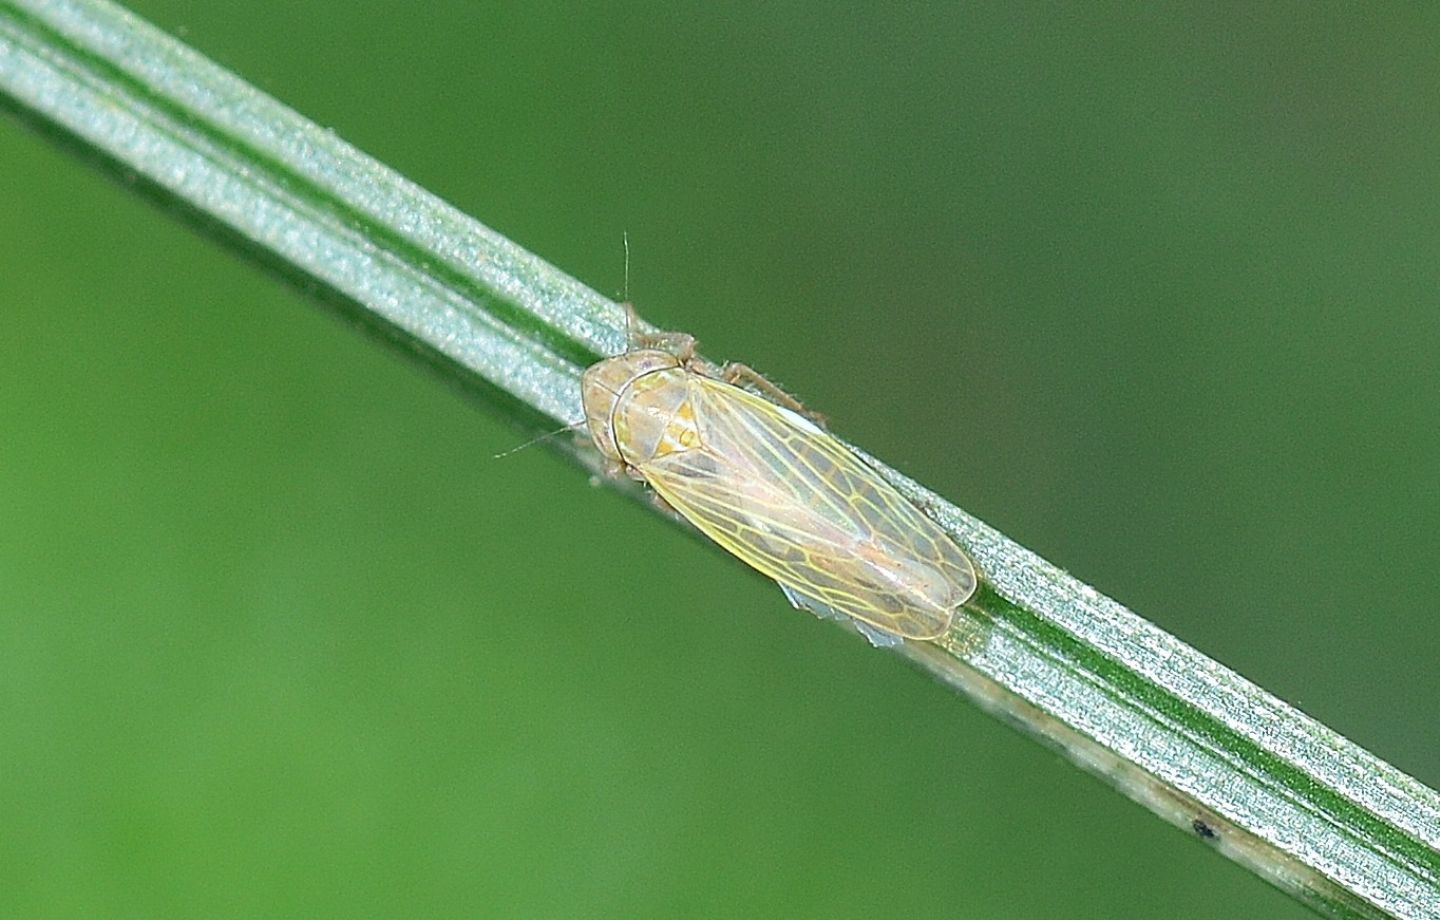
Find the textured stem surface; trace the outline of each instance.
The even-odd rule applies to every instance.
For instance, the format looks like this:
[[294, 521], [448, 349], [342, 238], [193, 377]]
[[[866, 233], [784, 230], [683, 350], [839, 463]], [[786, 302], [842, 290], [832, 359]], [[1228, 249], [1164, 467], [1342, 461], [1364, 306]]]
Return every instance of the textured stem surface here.
[[[298, 284], [438, 366], [447, 377], [481, 392], [498, 410], [533, 428], [553, 427], [580, 419], [578, 380], [584, 366], [626, 344], [622, 309], [119, 8], [100, 0], [3, 0], [0, 4], [0, 99], [12, 112]], [[988, 580], [950, 637], [933, 643], [907, 643], [900, 652], [988, 708], [1066, 752], [1076, 763], [1323, 912], [1342, 917], [1440, 917], [1440, 796], [909, 480], [875, 464], [973, 554]], [[592, 452], [567, 441], [560, 447], [591, 468]]]

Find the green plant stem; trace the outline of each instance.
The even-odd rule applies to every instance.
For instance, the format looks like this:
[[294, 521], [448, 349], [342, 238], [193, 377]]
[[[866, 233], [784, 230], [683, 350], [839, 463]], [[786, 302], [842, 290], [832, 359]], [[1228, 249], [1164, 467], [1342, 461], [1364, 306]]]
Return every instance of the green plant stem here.
[[[447, 378], [478, 391], [500, 412], [537, 430], [580, 420], [578, 378], [585, 365], [626, 345], [621, 308], [119, 8], [100, 0], [0, 0], [0, 99], [13, 113], [299, 285], [434, 364]], [[876, 466], [971, 551], [988, 578], [953, 636], [935, 643], [906, 643], [901, 653], [991, 710], [1067, 753], [1074, 762], [1319, 910], [1337, 917], [1440, 917], [1440, 796], [877, 461]], [[560, 447], [593, 469], [594, 453], [567, 442]]]

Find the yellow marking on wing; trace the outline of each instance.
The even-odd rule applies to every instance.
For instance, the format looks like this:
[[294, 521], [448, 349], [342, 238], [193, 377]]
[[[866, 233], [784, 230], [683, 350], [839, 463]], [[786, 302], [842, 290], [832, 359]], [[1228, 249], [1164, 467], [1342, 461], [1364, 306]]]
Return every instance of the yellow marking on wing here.
[[748, 391], [694, 373], [686, 379], [699, 445], [654, 459], [638, 468], [658, 494], [720, 545], [766, 575], [848, 615], [889, 632], [916, 639], [934, 639], [946, 633], [957, 609], [974, 591], [977, 579], [973, 564], [944, 531], [835, 438], [799, 416]]

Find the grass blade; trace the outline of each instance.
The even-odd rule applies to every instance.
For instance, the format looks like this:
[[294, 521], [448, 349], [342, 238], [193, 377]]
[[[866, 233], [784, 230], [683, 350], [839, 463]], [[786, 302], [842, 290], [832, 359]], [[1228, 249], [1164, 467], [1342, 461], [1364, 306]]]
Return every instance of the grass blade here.
[[[410, 349], [523, 425], [544, 430], [579, 419], [578, 375], [591, 361], [624, 347], [623, 315], [617, 305], [454, 209], [128, 13], [98, 0], [0, 1], [0, 100], [17, 115], [380, 334]], [[1001, 716], [1026, 728], [1169, 821], [1210, 839], [1217, 849], [1324, 912], [1338, 917], [1440, 917], [1440, 796], [1022, 548], [927, 490], [876, 464], [972, 552], [990, 581], [952, 641], [905, 645], [903, 654]], [[588, 466], [594, 457], [567, 442], [559, 446]]]

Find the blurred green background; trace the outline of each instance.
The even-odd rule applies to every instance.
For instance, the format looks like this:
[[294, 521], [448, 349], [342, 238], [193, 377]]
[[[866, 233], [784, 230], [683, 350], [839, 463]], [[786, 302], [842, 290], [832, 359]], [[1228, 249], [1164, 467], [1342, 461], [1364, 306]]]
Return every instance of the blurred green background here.
[[[865, 642], [789, 609], [776, 589], [537, 449], [492, 461], [523, 437], [406, 360], [377, 347], [289, 289], [8, 120], [1, 123], [0, 388], [0, 915], [7, 917], [305, 916], [632, 916], [1007, 917], [1308, 916], [1281, 894]], [[494, 5], [465, 0], [202, 4], [145, 0], [131, 8], [466, 211], [608, 294], [622, 288], [622, 231], [632, 240], [631, 294], [648, 318], [775, 375], [859, 444], [1425, 782], [1440, 784], [1440, 493], [1439, 489], [1440, 266], [1440, 7], [1381, 16], [1364, 7], [1092, 4], [1081, 10], [999, 3], [841, 10], [831, 5]]]

